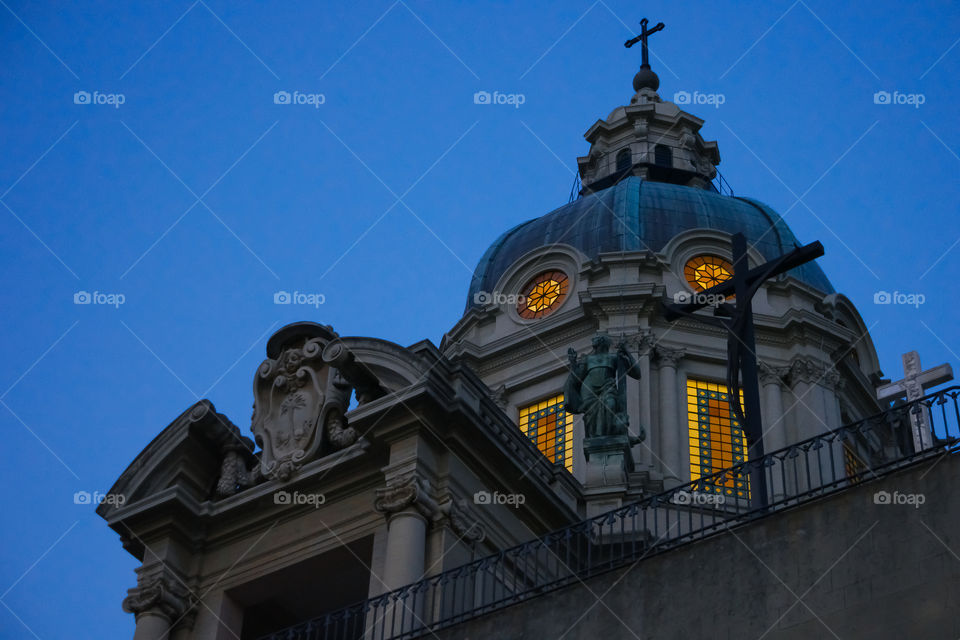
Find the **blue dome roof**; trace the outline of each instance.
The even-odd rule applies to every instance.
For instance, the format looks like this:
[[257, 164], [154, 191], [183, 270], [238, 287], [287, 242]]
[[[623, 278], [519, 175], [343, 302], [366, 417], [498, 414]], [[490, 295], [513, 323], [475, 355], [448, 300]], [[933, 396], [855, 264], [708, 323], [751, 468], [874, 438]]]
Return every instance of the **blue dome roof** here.
[[[701, 189], [628, 177], [613, 187], [588, 195], [543, 216], [521, 224], [500, 236], [484, 254], [474, 272], [467, 299], [467, 310], [474, 306], [474, 293], [481, 291], [492, 291], [501, 277], [517, 259], [530, 251], [555, 244], [565, 244], [575, 247], [591, 259], [596, 259], [601, 253], [646, 250], [659, 251], [676, 235], [686, 230], [702, 228], [734, 233], [743, 232], [749, 242], [768, 260], [791, 250], [800, 244], [782, 218], [765, 204], [746, 198], [727, 196]], [[832, 285], [818, 265], [812, 261], [787, 273], [827, 294], [835, 292]]]

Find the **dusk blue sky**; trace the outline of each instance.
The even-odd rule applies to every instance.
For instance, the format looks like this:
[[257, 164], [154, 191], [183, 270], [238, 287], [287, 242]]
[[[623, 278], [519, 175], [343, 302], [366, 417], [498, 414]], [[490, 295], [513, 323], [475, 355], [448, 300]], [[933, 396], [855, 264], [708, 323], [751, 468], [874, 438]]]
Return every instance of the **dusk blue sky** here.
[[[218, 0], [117, 3], [0, 1], [0, 140], [0, 267], [3, 273], [0, 355], [2, 526], [0, 540], [0, 638], [130, 638], [134, 619], [119, 608], [137, 564], [90, 505], [74, 505], [75, 491], [105, 492], [144, 446], [185, 408], [205, 396], [248, 434], [252, 378], [270, 334], [284, 324], [303, 319], [332, 324], [342, 335], [371, 335], [407, 345], [425, 338], [437, 343], [462, 314], [473, 266], [500, 232], [566, 203], [587, 127], [630, 99], [640, 52], [623, 48], [644, 15], [667, 26], [650, 40], [664, 100], [681, 91], [724, 95], [724, 104], [685, 106], [706, 121], [702, 135], [719, 143], [722, 171], [738, 195], [752, 196], [781, 212], [801, 242], [822, 241], [827, 252], [819, 262], [836, 287], [856, 304], [871, 332], [887, 377], [900, 377], [902, 352], [917, 349], [925, 366], [960, 362], [955, 288], [959, 269], [960, 12], [954, 2], [638, 2], [614, 0], [591, 2], [229, 2]], [[323, 294], [321, 306], [274, 305], [277, 290]], [[322, 106], [274, 104], [273, 95], [280, 90], [325, 96]], [[520, 107], [473, 104], [480, 90], [525, 96]], [[877, 291], [925, 295], [921, 306], [873, 304]], [[122, 306], [73, 304], [78, 291], [124, 295]], [[123, 95], [123, 105], [74, 104], [78, 92]], [[924, 104], [874, 104], [877, 91], [923, 96]]]

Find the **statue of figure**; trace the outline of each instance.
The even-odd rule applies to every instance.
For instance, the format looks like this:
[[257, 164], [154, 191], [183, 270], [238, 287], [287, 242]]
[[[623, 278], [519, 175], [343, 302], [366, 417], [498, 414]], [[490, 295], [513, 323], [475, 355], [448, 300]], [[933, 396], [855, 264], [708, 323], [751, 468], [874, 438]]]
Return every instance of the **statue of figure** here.
[[580, 359], [572, 348], [568, 349], [570, 371], [565, 387], [565, 410], [571, 413], [583, 414], [586, 438], [613, 436], [629, 436], [632, 445], [644, 440], [645, 432], [641, 425], [638, 437], [629, 435], [626, 401], [625, 375], [639, 380], [641, 374], [639, 364], [630, 354], [625, 343], [621, 342], [614, 354], [609, 353], [611, 341], [608, 335], [599, 334], [592, 339], [593, 352]]

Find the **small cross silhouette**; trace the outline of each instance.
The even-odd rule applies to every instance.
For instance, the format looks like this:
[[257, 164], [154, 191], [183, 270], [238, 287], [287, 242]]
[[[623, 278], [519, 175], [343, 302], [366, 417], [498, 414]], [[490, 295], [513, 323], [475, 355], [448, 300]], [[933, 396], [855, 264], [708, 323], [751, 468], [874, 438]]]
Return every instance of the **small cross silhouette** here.
[[641, 42], [642, 48], [642, 63], [641, 67], [650, 68], [648, 57], [648, 37], [653, 34], [663, 29], [665, 26], [663, 22], [659, 23], [651, 29], [647, 29], [648, 18], [641, 19], [641, 32], [639, 36], [625, 42], [624, 45], [626, 48], [630, 48], [638, 42]]

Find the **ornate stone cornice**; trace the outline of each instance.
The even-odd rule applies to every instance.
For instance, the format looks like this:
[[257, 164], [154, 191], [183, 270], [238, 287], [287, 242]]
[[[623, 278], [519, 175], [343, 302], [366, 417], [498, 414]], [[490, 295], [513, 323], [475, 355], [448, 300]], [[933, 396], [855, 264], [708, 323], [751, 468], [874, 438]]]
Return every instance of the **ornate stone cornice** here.
[[415, 473], [411, 473], [389, 481], [387, 486], [375, 490], [374, 509], [378, 512], [390, 516], [405, 511], [414, 510], [428, 519], [433, 518], [439, 511], [437, 504], [429, 495], [426, 489], [426, 482]]
[[122, 604], [123, 610], [138, 617], [144, 614], [162, 616], [173, 626], [179, 622], [190, 626], [199, 600], [186, 586], [183, 581], [177, 578], [170, 569], [164, 567], [158, 573], [141, 574], [138, 579], [138, 586], [130, 590]]
[[673, 350], [662, 347], [655, 347], [653, 351], [657, 362], [662, 367], [666, 366], [676, 368], [681, 360], [686, 356], [686, 349], [679, 349]]

